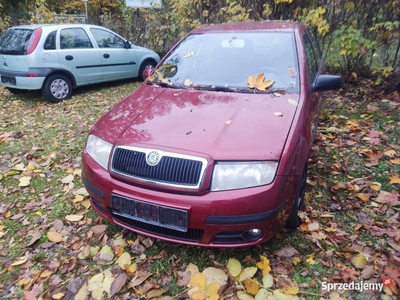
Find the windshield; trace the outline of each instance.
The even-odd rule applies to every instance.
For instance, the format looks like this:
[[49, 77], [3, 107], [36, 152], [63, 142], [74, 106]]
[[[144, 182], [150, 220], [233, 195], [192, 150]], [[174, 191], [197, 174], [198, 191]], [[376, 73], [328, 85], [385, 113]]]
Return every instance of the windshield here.
[[0, 38], [0, 54], [22, 55], [25, 54], [25, 46], [31, 35], [33, 30], [29, 29], [19, 29], [13, 28], [7, 30]]
[[190, 35], [181, 42], [169, 55], [149, 79], [152, 83], [162, 83], [166, 86], [193, 88], [206, 88], [218, 90], [252, 92], [269, 92], [279, 90], [283, 90], [287, 92], [297, 93], [299, 89], [298, 68], [294, 37], [292, 33], [266, 32], [241, 32], [239, 33], [213, 33]]

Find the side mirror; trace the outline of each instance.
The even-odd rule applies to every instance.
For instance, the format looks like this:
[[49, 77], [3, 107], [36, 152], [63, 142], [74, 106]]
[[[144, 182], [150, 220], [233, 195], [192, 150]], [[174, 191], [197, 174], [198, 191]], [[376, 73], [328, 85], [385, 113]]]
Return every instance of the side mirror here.
[[147, 66], [143, 72], [143, 78], [144, 80], [148, 78], [153, 74], [155, 69], [151, 67]]
[[131, 43], [131, 42], [127, 40], [127, 41], [124, 42], [124, 47], [127, 49], [131, 49], [132, 48]]
[[325, 75], [319, 75], [314, 86], [312, 88], [312, 92], [315, 92], [333, 90], [340, 89], [342, 86], [342, 81], [340, 76], [332, 75], [327, 75], [323, 74]]

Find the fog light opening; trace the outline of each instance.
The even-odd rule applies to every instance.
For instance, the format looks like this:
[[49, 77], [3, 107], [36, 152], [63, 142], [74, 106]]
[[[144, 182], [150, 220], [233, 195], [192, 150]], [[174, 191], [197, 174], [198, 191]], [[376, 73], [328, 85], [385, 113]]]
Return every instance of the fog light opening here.
[[262, 233], [262, 230], [255, 228], [253, 229], [251, 229], [246, 231], [247, 235], [248, 235], [253, 238], [257, 238], [261, 237]]

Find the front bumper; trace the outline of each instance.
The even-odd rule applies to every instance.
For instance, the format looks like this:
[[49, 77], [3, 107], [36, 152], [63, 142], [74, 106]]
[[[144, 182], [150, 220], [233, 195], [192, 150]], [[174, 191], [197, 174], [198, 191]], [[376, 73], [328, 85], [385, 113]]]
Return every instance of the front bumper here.
[[[208, 192], [200, 194], [192, 194], [174, 193], [141, 187], [117, 180], [111, 177], [109, 173], [97, 164], [91, 157], [84, 153], [83, 162], [83, 181], [90, 196], [93, 208], [100, 214], [111, 222], [138, 233], [168, 241], [192, 245], [215, 247], [238, 247], [255, 245], [270, 239], [284, 227], [294, 198], [295, 190], [292, 185], [296, 180], [286, 176], [277, 176], [274, 182], [270, 185], [252, 188], [229, 191], [213, 192]], [[160, 226], [118, 214], [112, 207], [112, 197], [119, 197], [126, 198], [152, 205], [163, 206], [188, 212], [188, 228], [186, 232]]]

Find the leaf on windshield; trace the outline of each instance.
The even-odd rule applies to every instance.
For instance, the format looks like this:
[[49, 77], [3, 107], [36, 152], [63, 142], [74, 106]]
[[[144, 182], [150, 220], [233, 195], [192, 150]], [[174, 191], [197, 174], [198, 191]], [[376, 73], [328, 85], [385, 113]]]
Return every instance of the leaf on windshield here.
[[261, 91], [265, 91], [274, 84], [274, 81], [270, 80], [265, 80], [265, 76], [264, 73], [260, 73], [256, 78], [253, 76], [252, 75], [248, 76], [248, 88], [252, 89], [256, 89]]
[[160, 80], [164, 79], [164, 72], [160, 71], [161, 70], [156, 70], [154, 74], [155, 74], [155, 78], [156, 80]]
[[187, 55], [184, 55], [184, 58], [188, 58], [192, 57], [195, 53], [194, 51], [189, 51], [185, 54]]
[[185, 79], [185, 82], [184, 80], [183, 84], [185, 87], [190, 87], [192, 83], [190, 79]]
[[288, 69], [288, 73], [291, 78], [295, 78], [297, 75], [297, 74], [296, 70], [292, 67], [290, 66]]

